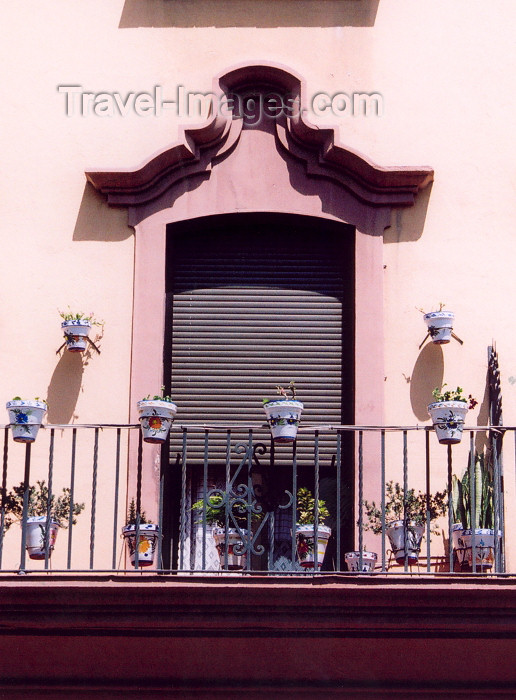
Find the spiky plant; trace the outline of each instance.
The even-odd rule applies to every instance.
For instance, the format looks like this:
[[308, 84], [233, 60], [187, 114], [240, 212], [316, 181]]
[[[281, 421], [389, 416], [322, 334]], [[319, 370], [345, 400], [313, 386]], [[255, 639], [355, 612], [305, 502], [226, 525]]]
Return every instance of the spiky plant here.
[[[474, 529], [483, 528], [494, 529], [493, 484], [493, 477], [492, 470], [486, 462], [484, 455], [480, 453], [475, 453], [473, 475], [473, 483], [471, 477], [471, 470], [469, 464], [460, 480], [453, 474], [452, 479], [452, 501], [454, 522], [461, 523], [464, 529]], [[474, 521], [472, 526], [472, 510], [474, 510]]]

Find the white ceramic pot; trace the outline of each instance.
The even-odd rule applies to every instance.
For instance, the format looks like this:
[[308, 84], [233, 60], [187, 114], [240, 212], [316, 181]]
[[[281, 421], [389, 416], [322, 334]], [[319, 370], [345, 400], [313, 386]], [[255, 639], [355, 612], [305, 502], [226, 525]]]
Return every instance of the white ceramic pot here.
[[249, 533], [245, 528], [240, 531], [236, 528], [232, 528], [214, 527], [212, 533], [219, 556], [221, 569], [226, 569], [226, 542], [227, 544], [227, 570], [240, 570], [244, 569], [247, 559], [247, 554], [243, 551], [244, 545], [242, 537], [248, 539]]
[[175, 415], [177, 411], [177, 406], [171, 402], [160, 400], [142, 400], [138, 402], [138, 409], [140, 417], [140, 423], [144, 441], [150, 443], [163, 443], [167, 438]]
[[[307, 568], [315, 568], [315, 525], [302, 525], [298, 524], [296, 527], [296, 534], [297, 556], [302, 567]], [[318, 525], [317, 558], [319, 569], [323, 562], [327, 544], [331, 533], [331, 529], [324, 525]]]
[[[139, 527], [138, 564], [140, 567], [151, 566], [154, 562], [154, 556], [157, 549], [157, 545], [159, 536], [159, 526], [151, 523], [143, 523]], [[122, 533], [129, 550], [131, 564], [135, 565], [136, 547], [136, 525], [127, 525], [122, 528]]]
[[418, 563], [418, 556], [420, 551], [422, 538], [424, 533], [424, 525], [418, 525], [413, 522], [408, 523], [405, 529], [403, 520], [399, 520], [388, 523], [386, 533], [390, 542], [392, 551], [397, 563], [402, 564], [405, 562], [405, 557], [407, 554], [407, 562], [412, 565]]
[[296, 438], [302, 411], [304, 407], [302, 403], [296, 400], [288, 399], [279, 399], [266, 402], [263, 407], [267, 417], [273, 439], [276, 442], [294, 442]]
[[[475, 554], [476, 566], [480, 569], [492, 568], [494, 561], [495, 534], [494, 529], [484, 528], [478, 528], [474, 530], [475, 534]], [[456, 537], [452, 541], [457, 558], [460, 564], [466, 564], [472, 568], [473, 562], [473, 535], [471, 529], [462, 529], [462, 525], [458, 524]], [[501, 532], [499, 531], [498, 536], [501, 541]], [[452, 526], [452, 538], [454, 533]]]
[[427, 409], [432, 421], [439, 443], [444, 444], [455, 444], [461, 441], [465, 418], [469, 410], [467, 401], [441, 401], [429, 404]]
[[[374, 571], [377, 561], [377, 555], [375, 552], [363, 551], [354, 551], [345, 553], [345, 560], [349, 571], [353, 571], [367, 573]], [[360, 556], [362, 553], [362, 565], [360, 568]]]
[[87, 338], [91, 329], [91, 322], [83, 319], [79, 320], [67, 320], [62, 322], [61, 326], [64, 332], [67, 350], [71, 352], [84, 352], [87, 345]]
[[426, 322], [432, 342], [436, 344], [445, 344], [450, 342], [455, 314], [450, 311], [435, 311], [424, 314], [424, 321]]
[[6, 403], [6, 407], [8, 414], [14, 441], [27, 443], [35, 440], [45, 414], [47, 410], [47, 403], [35, 400], [11, 400]]
[[[47, 516], [32, 516], [27, 518], [26, 527], [26, 548], [31, 559], [40, 560], [45, 559], [45, 540], [47, 520]], [[57, 521], [51, 519], [50, 522], [49, 538], [48, 542], [49, 546], [49, 558], [55, 546], [59, 525]]]

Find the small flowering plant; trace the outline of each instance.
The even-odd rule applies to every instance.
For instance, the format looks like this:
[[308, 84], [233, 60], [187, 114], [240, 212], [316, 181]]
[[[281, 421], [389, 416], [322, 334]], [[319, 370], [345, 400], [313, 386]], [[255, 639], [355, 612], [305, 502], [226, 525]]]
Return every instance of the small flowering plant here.
[[479, 403], [471, 394], [466, 398], [463, 394], [463, 388], [458, 386], [455, 390], [448, 390], [444, 391], [444, 387], [448, 386], [444, 384], [441, 388], [437, 387], [432, 392], [435, 402], [450, 401], [460, 401], [468, 404], [468, 409], [472, 409]]
[[174, 402], [171, 396], [167, 395], [164, 395], [165, 388], [163, 385], [161, 388], [161, 394], [152, 396], [149, 394], [141, 400], [144, 401], [162, 401], [173, 404]]
[[263, 399], [263, 404], [265, 405], [270, 402], [282, 400], [296, 400], [296, 395], [295, 382], [291, 381], [286, 389], [279, 385], [276, 388], [278, 394], [280, 398], [276, 398], [272, 399], [266, 398]]
[[98, 321], [95, 317], [93, 312], [86, 314], [82, 312], [77, 312], [75, 313], [70, 310], [70, 307], [68, 307], [68, 311], [59, 311], [59, 314], [64, 321], [71, 321], [75, 322], [79, 324], [82, 322], [87, 322], [91, 325], [97, 325], [101, 326], [104, 325], [104, 321]]

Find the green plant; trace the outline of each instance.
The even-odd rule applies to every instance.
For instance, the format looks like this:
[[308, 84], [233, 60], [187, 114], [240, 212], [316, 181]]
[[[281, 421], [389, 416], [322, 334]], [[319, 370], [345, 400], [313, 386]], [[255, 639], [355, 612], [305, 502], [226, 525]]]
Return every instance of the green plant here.
[[[452, 502], [454, 522], [461, 523], [464, 529], [490, 528], [494, 529], [493, 482], [493, 475], [492, 470], [487, 464], [483, 454], [475, 453], [473, 475], [473, 483], [471, 479], [471, 472], [469, 464], [460, 480], [454, 474], [452, 477]], [[474, 524], [472, 528], [472, 499], [474, 491]]]
[[[229, 510], [226, 499], [226, 493], [214, 493], [207, 496], [206, 500], [200, 499], [193, 504], [191, 509], [199, 515], [194, 521], [198, 524], [205, 522], [209, 525], [213, 525], [224, 528], [226, 524], [226, 511]], [[241, 528], [247, 526], [247, 513], [251, 509], [251, 519], [254, 521], [261, 519], [262, 514], [257, 512], [243, 500], [237, 498], [232, 504], [229, 514], [229, 527], [232, 527], [235, 521]]]
[[[286, 389], [279, 385], [276, 388], [277, 392], [282, 399], [277, 398], [273, 399], [264, 398], [262, 403], [266, 404], [273, 401], [284, 400], [296, 400], [296, 395], [295, 382], [291, 381]], [[290, 396], [289, 397], [288, 392], [290, 392]]]
[[174, 403], [172, 397], [167, 395], [163, 395], [164, 390], [165, 392], [165, 388], [163, 385], [161, 388], [161, 394], [152, 396], [152, 398], [150, 394], [143, 398], [142, 400], [144, 401], [155, 400], [166, 401], [164, 402]]
[[[126, 524], [128, 526], [132, 525], [136, 525], [137, 519], [137, 515], [138, 515], [134, 498], [133, 498], [130, 503], [127, 515]], [[146, 524], [150, 522], [147, 519], [145, 511], [141, 511], [139, 521], [140, 524]]]
[[[310, 491], [307, 488], [303, 487], [297, 491], [297, 499], [296, 503], [297, 515], [297, 523], [303, 525], [315, 524], [315, 499]], [[318, 510], [319, 520], [322, 521], [330, 516], [324, 500], [318, 499]]]
[[67, 312], [59, 311], [59, 314], [64, 321], [88, 321], [92, 325], [96, 325], [103, 326], [105, 321], [99, 321], [95, 319], [93, 311], [88, 314], [81, 312], [75, 313], [71, 311], [69, 306]]
[[[410, 524], [425, 525], [427, 517], [427, 495], [420, 491], [416, 494], [415, 489], [408, 489], [405, 496], [404, 490], [400, 484], [391, 481], [386, 484], [385, 515], [385, 521], [405, 519]], [[447, 490], [443, 491], [428, 495], [428, 511], [431, 523], [447, 512]], [[371, 529], [376, 535], [382, 532], [382, 512], [375, 502], [363, 501], [365, 512], [369, 522], [364, 525], [365, 530]], [[434, 525], [431, 531], [436, 535], [438, 531]]]
[[[67, 528], [70, 516], [72, 510], [72, 524], [76, 524], [76, 517], [86, 508], [84, 503], [71, 503], [71, 492], [69, 488], [63, 488], [61, 495], [57, 496], [53, 493], [50, 499], [50, 515], [52, 519], [59, 523], [60, 527]], [[5, 495], [3, 503], [5, 511], [5, 519], [4, 524], [6, 531], [13, 523], [21, 521], [23, 514], [23, 504], [25, 488], [22, 482]], [[48, 511], [49, 497], [49, 491], [44, 479], [29, 487], [28, 496], [28, 517], [41, 516], [46, 516]]]
[[472, 409], [479, 403], [470, 394], [467, 398], [463, 396], [463, 388], [458, 386], [455, 390], [450, 390], [442, 391], [446, 385], [445, 383], [441, 388], [436, 387], [432, 392], [435, 402], [448, 401], [460, 401], [468, 404], [468, 409]]
[[[34, 400], [45, 404], [48, 406], [48, 402], [46, 400], [39, 397], [35, 397]], [[24, 400], [26, 401], [29, 399], [23, 399], [19, 396], [16, 396], [11, 400], [16, 401], [20, 401]]]

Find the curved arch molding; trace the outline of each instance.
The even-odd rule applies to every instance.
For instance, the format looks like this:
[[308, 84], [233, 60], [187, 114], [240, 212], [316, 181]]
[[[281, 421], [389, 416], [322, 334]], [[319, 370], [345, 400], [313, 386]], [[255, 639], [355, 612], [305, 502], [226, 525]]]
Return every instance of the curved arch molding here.
[[[105, 195], [110, 204], [129, 207], [129, 225], [135, 225], [162, 209], [174, 209], [181, 196], [210, 181], [217, 166], [225, 161], [224, 180], [231, 179], [231, 169], [226, 163], [237, 159], [238, 150], [246, 151], [247, 164], [243, 166], [242, 156], [234, 174], [235, 184], [247, 179], [246, 193], [248, 197], [253, 185], [249, 181], [253, 173], [253, 153], [264, 150], [275, 150], [275, 161], [262, 166], [259, 178], [268, 180], [269, 194], [277, 187], [284, 191], [295, 190], [300, 194], [319, 197], [322, 203], [319, 215], [346, 221], [355, 225], [363, 232], [379, 235], [389, 223], [391, 208], [413, 206], [417, 192], [433, 180], [434, 170], [429, 166], [414, 167], [402, 166], [381, 167], [359, 153], [338, 143], [337, 128], [318, 128], [307, 120], [305, 83], [301, 77], [279, 65], [261, 63], [238, 66], [215, 78], [212, 93], [212, 115], [203, 126], [182, 129], [182, 136], [178, 142], [153, 155], [135, 170], [109, 171], [88, 171], [85, 176], [93, 186]], [[221, 110], [216, 107], [227, 102], [231, 95], [249, 94], [250, 90], [253, 94], [273, 92], [281, 96], [288, 95], [293, 106], [291, 115], [284, 114], [257, 125], [249, 125], [244, 118], [228, 108]], [[219, 211], [201, 211], [198, 215], [246, 210], [245, 195], [243, 191], [233, 202], [225, 200]], [[273, 144], [276, 149], [251, 143], [242, 147], [246, 140], [253, 138], [252, 132], [268, 133], [272, 138], [262, 143]], [[262, 202], [249, 202], [250, 209], [278, 208], [264, 197]], [[287, 193], [284, 211], [303, 211], [303, 204], [289, 203]], [[318, 213], [307, 209], [306, 214]], [[283, 182], [279, 170], [284, 171]]]

